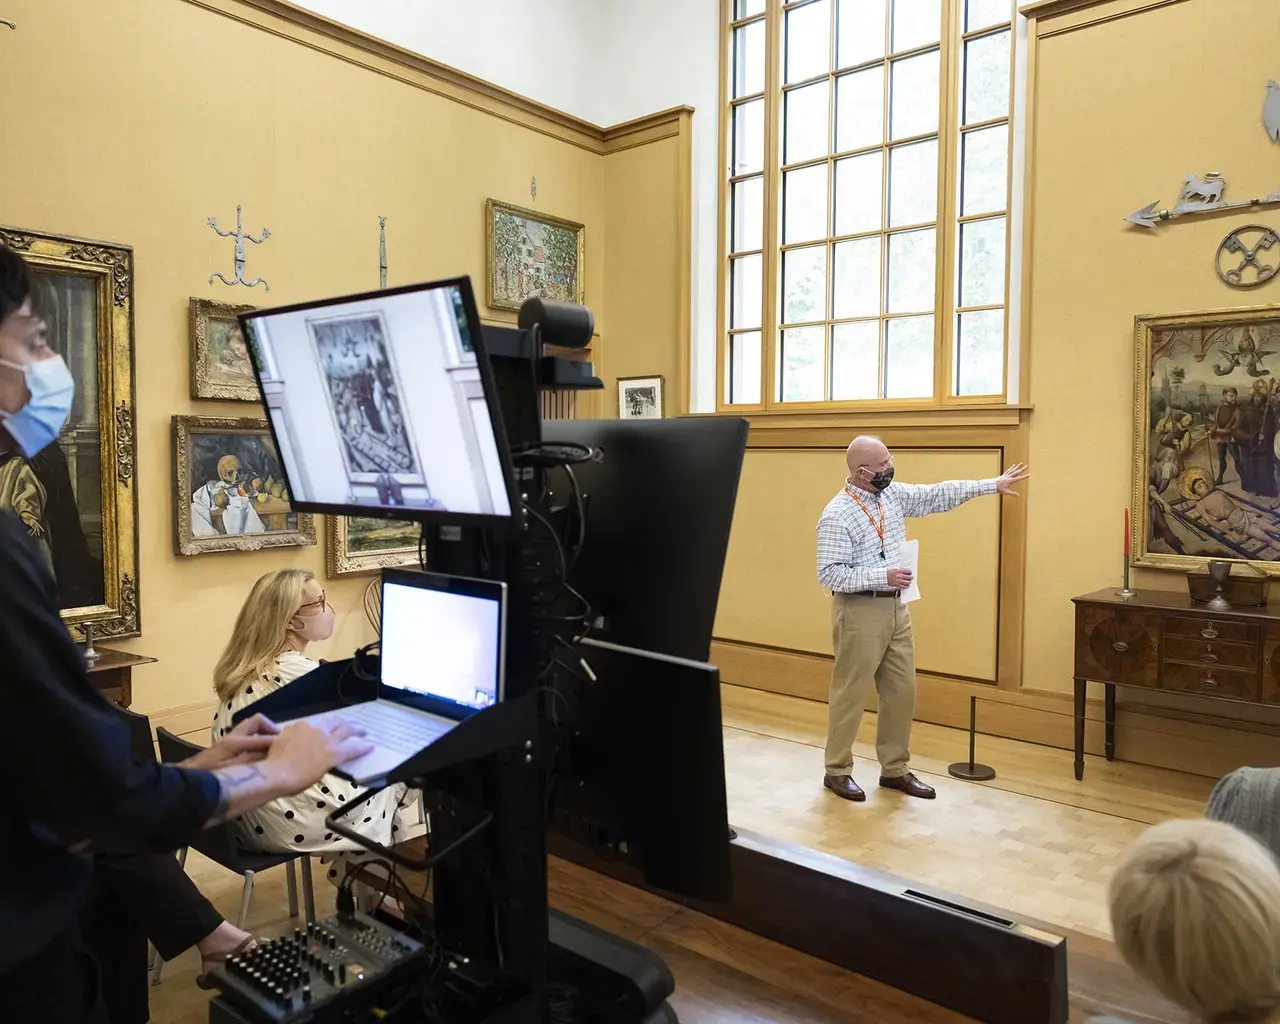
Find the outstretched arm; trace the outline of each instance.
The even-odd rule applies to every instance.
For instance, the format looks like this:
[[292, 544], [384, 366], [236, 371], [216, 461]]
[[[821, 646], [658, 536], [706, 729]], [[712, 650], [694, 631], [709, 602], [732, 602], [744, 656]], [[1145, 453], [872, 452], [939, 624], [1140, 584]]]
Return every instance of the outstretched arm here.
[[1018, 492], [1013, 489], [1013, 485], [1029, 476], [1029, 471], [1025, 465], [1019, 463], [1010, 467], [998, 478], [975, 481], [948, 481], [932, 485], [892, 484], [892, 490], [901, 503], [904, 517], [915, 518], [949, 511], [978, 496], [993, 494], [1016, 496]]

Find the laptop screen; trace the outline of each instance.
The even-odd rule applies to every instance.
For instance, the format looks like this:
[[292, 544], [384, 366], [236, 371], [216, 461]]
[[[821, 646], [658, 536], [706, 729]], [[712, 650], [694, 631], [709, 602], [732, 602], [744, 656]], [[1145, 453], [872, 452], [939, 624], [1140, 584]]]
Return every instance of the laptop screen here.
[[[434, 711], [440, 702], [464, 712], [483, 709], [501, 700], [504, 647], [504, 584], [435, 574], [386, 571], [383, 576], [381, 634], [381, 697], [423, 705]], [[427, 698], [426, 703], [412, 698]]]

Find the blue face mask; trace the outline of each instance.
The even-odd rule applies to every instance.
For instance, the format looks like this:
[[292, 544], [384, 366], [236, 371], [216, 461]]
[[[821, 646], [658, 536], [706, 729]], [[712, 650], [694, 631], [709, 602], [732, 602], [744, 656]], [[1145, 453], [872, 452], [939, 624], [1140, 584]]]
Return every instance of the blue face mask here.
[[29, 364], [17, 364], [0, 358], [0, 365], [20, 371], [31, 397], [17, 413], [0, 410], [0, 425], [7, 431], [26, 458], [31, 458], [55, 440], [65, 423], [71, 410], [75, 389], [74, 379], [61, 356], [55, 356]]

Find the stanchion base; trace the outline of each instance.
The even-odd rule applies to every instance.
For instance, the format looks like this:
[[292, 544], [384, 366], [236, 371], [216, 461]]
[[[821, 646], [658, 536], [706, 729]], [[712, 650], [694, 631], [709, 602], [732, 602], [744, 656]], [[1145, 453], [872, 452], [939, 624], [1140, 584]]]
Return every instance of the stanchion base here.
[[952, 763], [948, 768], [948, 772], [953, 777], [969, 781], [988, 781], [997, 777], [994, 769], [986, 765], [967, 762]]

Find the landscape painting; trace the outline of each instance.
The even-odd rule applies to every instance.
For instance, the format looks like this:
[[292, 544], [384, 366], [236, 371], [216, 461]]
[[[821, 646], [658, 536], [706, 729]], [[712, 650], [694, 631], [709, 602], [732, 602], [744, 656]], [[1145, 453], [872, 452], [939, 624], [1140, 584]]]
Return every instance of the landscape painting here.
[[584, 226], [580, 224], [491, 200], [486, 202], [486, 230], [488, 263], [487, 286], [487, 304], [495, 309], [518, 310], [523, 302], [532, 297], [549, 298], [572, 303], [583, 303]]
[[369, 574], [383, 569], [417, 565], [421, 525], [415, 522], [364, 517], [328, 516], [327, 521], [327, 575], [331, 578]]
[[1137, 400], [1135, 414], [1135, 537], [1139, 538], [1134, 565], [1192, 570], [1210, 559], [1250, 561], [1265, 571], [1280, 575], [1280, 378], [1280, 307], [1137, 318]]

